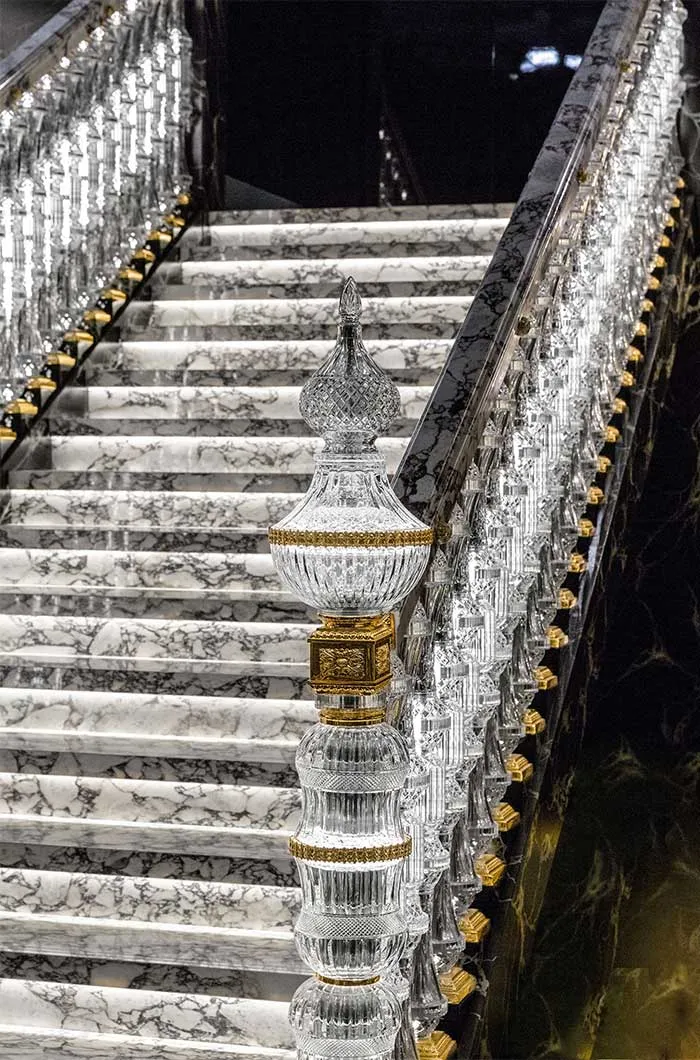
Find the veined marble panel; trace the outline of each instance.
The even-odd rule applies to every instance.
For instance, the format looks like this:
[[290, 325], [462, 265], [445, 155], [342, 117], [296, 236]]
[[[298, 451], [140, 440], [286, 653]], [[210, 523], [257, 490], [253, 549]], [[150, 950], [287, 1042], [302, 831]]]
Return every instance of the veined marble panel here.
[[[306, 223], [364, 221], [384, 222], [389, 221], [427, 221], [433, 219], [471, 219], [476, 218], [507, 219], [512, 212], [513, 203], [477, 203], [473, 204], [425, 204], [343, 207], [293, 207], [281, 209], [265, 209], [211, 211], [207, 216], [207, 224], [270, 224], [285, 225]], [[194, 228], [206, 229], [206, 224]]]
[[296, 826], [299, 810], [299, 792], [291, 788], [255, 787], [214, 785], [15, 773], [0, 775], [0, 836], [7, 842], [72, 846], [98, 846], [120, 850], [136, 848], [177, 852], [185, 849], [196, 853], [258, 858], [285, 855], [288, 836]]
[[[67, 435], [51, 438], [51, 471], [97, 472], [102, 475], [111, 472], [124, 472], [132, 475], [154, 473], [182, 473], [208, 475], [226, 473], [241, 475], [264, 474], [273, 470], [277, 475], [288, 472], [290, 477], [313, 473], [316, 454], [322, 449], [323, 441], [317, 438], [271, 437], [267, 436], [213, 437], [172, 436], [165, 442], [150, 435], [136, 436], [93, 436]], [[385, 455], [390, 475], [395, 470], [406, 446], [406, 438], [388, 438], [378, 439], [378, 448]]]
[[[225, 327], [252, 328], [296, 326], [336, 326], [338, 321], [338, 298], [223, 299], [155, 300], [148, 303], [137, 303], [126, 309], [119, 326], [124, 330], [142, 327], [156, 328], [190, 327]], [[457, 327], [462, 321], [472, 301], [471, 297], [460, 295], [430, 297], [363, 298], [363, 326], [401, 324], [405, 325], [450, 323]]]
[[[156, 383], [166, 381], [186, 384], [189, 379], [207, 379], [220, 384], [224, 379], [233, 383], [254, 385], [263, 381], [284, 385], [302, 384], [330, 352], [333, 340], [311, 339], [305, 341], [277, 340], [233, 340], [183, 341], [179, 340], [147, 341], [139, 340], [99, 344], [84, 368], [88, 382], [123, 384]], [[452, 344], [451, 338], [369, 339], [365, 337], [365, 344], [377, 363], [396, 380], [417, 383], [431, 383], [441, 368]]]
[[90, 752], [96, 754], [138, 753], [144, 757], [211, 758], [224, 761], [291, 762], [300, 737], [316, 719], [313, 701], [159, 695], [62, 689], [0, 687], [0, 744], [5, 748], [22, 748], [46, 751]]
[[69, 955], [120, 960], [304, 973], [305, 969], [296, 952], [291, 931], [299, 910], [300, 894], [297, 889], [111, 876], [0, 869], [0, 925], [4, 952]]
[[[191, 1049], [194, 1042], [218, 1043], [226, 1047], [236, 1044], [266, 1049], [291, 1047], [291, 1033], [287, 1021], [287, 1005], [283, 1003], [237, 998], [85, 986], [71, 984], [3, 979], [0, 983], [0, 1026], [3, 1030], [12, 1027], [19, 1031], [29, 1026], [48, 1031], [88, 1033], [92, 1036], [118, 1035], [126, 1046], [131, 1035], [151, 1040], [150, 1048], [156, 1048], [159, 1043], [184, 1039]], [[57, 1055], [70, 1059], [74, 1054], [67, 1050]]]
[[[109, 422], [127, 420], [145, 421], [170, 420], [221, 421], [242, 419], [248, 422], [250, 431], [253, 423], [266, 420], [289, 421], [290, 425], [303, 424], [299, 410], [300, 386], [146, 386], [101, 386], [91, 385], [84, 390], [77, 390], [78, 402], [72, 400], [76, 391], [66, 391], [51, 409], [51, 420], [76, 413], [92, 420]], [[417, 420], [423, 412], [432, 388], [428, 386], [399, 386], [402, 418]]]
[[127, 669], [135, 667], [189, 668], [225, 672], [248, 669], [274, 673], [288, 669], [306, 665], [307, 638], [315, 626], [301, 623], [259, 623], [179, 621], [132, 619], [109, 619], [50, 616], [0, 615], [0, 665], [8, 665], [9, 656], [64, 665], [91, 664]]
[[151, 490], [103, 493], [95, 491], [61, 490], [9, 490], [0, 528], [5, 523], [42, 528], [71, 528], [88, 530], [122, 528], [133, 530], [172, 529], [192, 532], [203, 529], [265, 529], [277, 521], [301, 499], [302, 494], [286, 493], [177, 493]]

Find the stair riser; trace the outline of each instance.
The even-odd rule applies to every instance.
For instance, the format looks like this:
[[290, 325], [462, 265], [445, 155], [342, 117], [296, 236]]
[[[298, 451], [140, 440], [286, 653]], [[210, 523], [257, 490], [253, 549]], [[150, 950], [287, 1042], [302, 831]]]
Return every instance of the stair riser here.
[[198, 967], [304, 974], [306, 970], [297, 953], [292, 939], [278, 940], [252, 936], [247, 940], [222, 938], [224, 932], [193, 929], [184, 930], [178, 926], [154, 928], [145, 927], [138, 931], [126, 923], [121, 928], [104, 921], [91, 923], [85, 918], [58, 917], [53, 920], [37, 920], [29, 916], [17, 917], [0, 915], [3, 948], [6, 952], [84, 957], [88, 959], [187, 965]]
[[[204, 419], [188, 416], [178, 419], [151, 420], [146, 428], [145, 416], [129, 418], [128, 412], [123, 419], [112, 417], [85, 417], [70, 415], [54, 415], [51, 420], [52, 434], [61, 436], [80, 434], [100, 436], [141, 436], [147, 428], [150, 437], [160, 438], [190, 436], [207, 437], [245, 436], [251, 433], [251, 418]], [[281, 437], [286, 434], [302, 438], [315, 436], [303, 420], [269, 418], [254, 421], [254, 428], [257, 436]], [[392, 436], [410, 438], [415, 428], [422, 410], [411, 419], [399, 418], [392, 423]]]
[[0, 609], [4, 615], [27, 616], [38, 613], [49, 616], [82, 618], [86, 617], [124, 619], [158, 619], [176, 621], [230, 620], [236, 622], [282, 622], [311, 623], [319, 621], [316, 610], [281, 594], [277, 600], [274, 592], [205, 593], [201, 590], [157, 594], [137, 589], [118, 592], [110, 588], [95, 587], [78, 591], [64, 588], [59, 592], [42, 593], [37, 586], [27, 586], [24, 593], [0, 594]]
[[305, 492], [311, 480], [311, 474], [239, 474], [233, 473], [141, 472], [107, 471], [103, 472], [59, 471], [39, 468], [9, 471], [8, 477], [10, 488], [24, 489], [113, 490], [123, 491], [151, 489], [155, 491], [196, 492], [223, 492], [278, 493], [287, 492], [296, 494]]
[[14, 687], [31, 687], [61, 689], [81, 688], [87, 690], [194, 696], [249, 697], [283, 699], [309, 699], [308, 667], [303, 677], [288, 677], [249, 674], [242, 676], [217, 673], [193, 672], [178, 672], [111, 670], [78, 670], [69, 665], [62, 667], [42, 665], [31, 666], [18, 665], [0, 667], [0, 679], [3, 684]]
[[16, 1060], [122, 1060], [296, 1060], [296, 1051], [209, 1045], [189, 1041], [173, 1042], [154, 1040], [139, 1042], [128, 1036], [113, 1035], [73, 1034], [63, 1031], [44, 1031], [33, 1028], [29, 1031], [6, 1029], [0, 1023], [0, 1048], [9, 1059]]
[[[113, 330], [112, 337], [116, 339], [156, 342], [184, 341], [200, 343], [211, 341], [293, 341], [322, 340], [330, 350], [336, 341], [337, 329], [336, 323], [284, 324], [274, 323], [267, 325], [254, 321], [246, 326], [231, 324], [227, 322], [202, 324], [192, 323], [180, 324], [163, 319], [162, 323], [124, 317]], [[399, 341], [403, 339], [415, 340], [444, 339], [453, 339], [467, 312], [467, 306], [455, 319], [437, 316], [429, 321], [368, 324], [363, 327], [363, 339]]]
[[[299, 886], [295, 865], [288, 855], [272, 860], [264, 860], [177, 852], [161, 853], [143, 849], [123, 851], [94, 846], [87, 849], [78, 847], [64, 848], [48, 845], [32, 846], [2, 842], [0, 846], [0, 858], [3, 865], [20, 869], [65, 872], [80, 872], [112, 875], [168, 877], [180, 880], [290, 887]], [[3, 961], [0, 955], [0, 970]]]
[[175, 530], [170, 532], [153, 529], [136, 530], [102, 529], [73, 530], [62, 526], [51, 528], [34, 528], [23, 525], [0, 525], [0, 547], [75, 549], [86, 548], [129, 551], [133, 550], [194, 553], [230, 551], [237, 553], [269, 553], [269, 546], [266, 531], [208, 531], [204, 529], [199, 531]]
[[[303, 259], [318, 260], [337, 259], [341, 248], [337, 243], [318, 244], [311, 246], [296, 244], [249, 247], [244, 245], [219, 243], [210, 246], [189, 242], [180, 244], [177, 253], [178, 261], [185, 262], [244, 261]], [[496, 233], [473, 231], [471, 235], [464, 235], [459, 241], [435, 239], [419, 243], [403, 242], [389, 243], [367, 242], [348, 248], [355, 257], [380, 258], [443, 257], [455, 255], [492, 255], [497, 245]]]
[[287, 848], [287, 836], [271, 839], [269, 832], [247, 833], [244, 839], [237, 839], [231, 829], [211, 827], [205, 830], [181, 825], [152, 827], [135, 822], [127, 824], [104, 824], [54, 817], [40, 819], [29, 815], [0, 813], [0, 841], [9, 843], [47, 845], [85, 848], [93, 846], [116, 850], [139, 848], [156, 852], [180, 852], [184, 849], [196, 855], [215, 855], [233, 858], [282, 859]]
[[149, 780], [170, 783], [214, 784], [288, 788], [298, 788], [298, 778], [294, 763], [294, 747], [287, 748], [287, 761], [268, 762], [255, 758], [254, 745], [245, 751], [243, 761], [239, 756], [219, 759], [215, 746], [209, 745], [209, 755], [181, 755], [177, 746], [170, 755], [162, 748], [154, 748], [152, 754], [148, 753], [147, 740], [142, 742], [136, 733], [131, 733], [131, 746], [119, 753], [107, 737], [102, 744], [98, 734], [82, 751], [70, 749], [71, 735], [53, 734], [54, 749], [42, 749], [42, 737], [40, 732], [31, 744], [22, 739], [22, 732], [1, 730], [2, 734], [2, 749], [0, 753], [0, 768], [3, 772], [52, 773], [67, 777], [81, 777], [120, 780], [129, 780], [137, 776], [146, 776]]
[[[341, 277], [325, 281], [312, 279], [308, 282], [270, 283], [253, 284], [237, 280], [236, 276], [216, 275], [206, 272], [203, 267], [201, 273], [190, 269], [179, 281], [169, 282], [167, 286], [154, 285], [153, 297], [160, 302], [188, 300], [208, 300], [214, 297], [226, 299], [270, 299], [277, 300], [294, 298], [319, 299], [336, 299], [344, 281]], [[362, 295], [367, 298], [417, 298], [475, 294], [485, 269], [464, 268], [461, 275], [433, 279], [361, 283]]]
[[[307, 976], [292, 974], [131, 962], [104, 961], [59, 955], [4, 954], [0, 959], [0, 972], [9, 979], [32, 979], [73, 985], [74, 1002], [69, 1007], [70, 1016], [62, 1022], [82, 1026], [87, 1018], [87, 1027], [110, 1033], [117, 1032], [136, 1037], [150, 1037], [152, 1027], [167, 1037], [244, 1044], [258, 1042], [267, 1047], [279, 1043], [290, 1044], [286, 1007], [296, 988]], [[133, 996], [125, 997], [126, 1005], [103, 1004], [84, 1013], [80, 995], [84, 989], [100, 991], [107, 988], [133, 991]], [[252, 1019], [236, 1011], [259, 998], [266, 999], [255, 1004], [272, 1009], [263, 1028], [259, 1024], [266, 1012], [254, 1013]], [[175, 997], [153, 998], [155, 992], [175, 992]], [[222, 1006], [222, 1012], [210, 1009], [211, 1002]], [[198, 998], [181, 998], [178, 994], [203, 995]], [[200, 1024], [198, 1010], [207, 1015]], [[4, 1020], [15, 1017], [3, 1011]], [[144, 1020], [144, 1009], [151, 1018]], [[53, 1022], [45, 1017], [44, 1026]], [[281, 1012], [273, 1012], [279, 1003]]]

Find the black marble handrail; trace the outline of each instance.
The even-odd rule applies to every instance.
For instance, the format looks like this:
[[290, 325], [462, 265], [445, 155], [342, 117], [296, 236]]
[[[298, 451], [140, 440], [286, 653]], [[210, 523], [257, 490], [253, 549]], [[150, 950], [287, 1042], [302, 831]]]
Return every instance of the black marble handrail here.
[[400, 499], [422, 520], [432, 525], [448, 520], [468, 467], [473, 460], [495, 396], [504, 379], [532, 289], [541, 278], [569, 212], [582, 174], [586, 167], [607, 114], [621, 74], [621, 62], [627, 57], [647, 8], [647, 0], [608, 0], [592, 35], [581, 64], [568, 89], [480, 287], [458, 333], [440, 377], [392, 482]]
[[85, 35], [86, 27], [96, 24], [113, 11], [123, 6], [123, 0], [72, 0], [64, 8], [44, 24], [0, 62], [0, 110], [5, 107], [14, 91], [27, 89], [41, 76], [54, 66], [56, 62], [74, 48]]

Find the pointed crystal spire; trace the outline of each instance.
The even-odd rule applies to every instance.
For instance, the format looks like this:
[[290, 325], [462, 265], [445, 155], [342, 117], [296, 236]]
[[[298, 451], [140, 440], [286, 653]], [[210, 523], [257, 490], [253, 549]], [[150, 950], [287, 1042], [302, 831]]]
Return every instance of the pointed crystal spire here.
[[355, 281], [351, 276], [345, 283], [340, 300], [340, 321], [336, 345], [330, 355], [301, 390], [300, 409], [302, 416], [313, 431], [325, 437], [327, 451], [364, 452], [371, 448], [376, 437], [386, 432], [391, 424], [400, 415], [400, 400], [398, 388], [375, 363], [362, 343], [360, 318], [362, 305]]

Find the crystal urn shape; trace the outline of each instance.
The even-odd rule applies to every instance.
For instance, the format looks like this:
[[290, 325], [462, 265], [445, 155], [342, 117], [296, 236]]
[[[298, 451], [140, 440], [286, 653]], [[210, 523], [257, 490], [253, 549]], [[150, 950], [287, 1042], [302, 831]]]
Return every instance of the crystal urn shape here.
[[393, 610], [421, 578], [430, 552], [433, 532], [409, 513], [391, 492], [384, 459], [374, 444], [400, 410], [397, 387], [377, 368], [362, 343], [360, 324], [361, 303], [354, 280], [349, 279], [341, 296], [338, 341], [330, 356], [302, 390], [301, 415], [325, 439], [309, 491], [293, 511], [270, 530], [271, 553], [280, 578], [296, 596], [319, 610], [324, 624], [310, 636], [310, 678], [321, 720], [301, 739], [296, 760], [302, 791], [301, 821], [289, 844], [301, 877], [302, 905], [295, 932], [299, 953], [317, 977], [298, 988], [289, 1011], [300, 1057], [310, 1060], [338, 1057], [391, 1058], [402, 1019], [402, 1004], [395, 985], [416, 912], [406, 903], [406, 874], [413, 834], [402, 814], [404, 785], [415, 759], [403, 734], [385, 720], [390, 700], [395, 714], [392, 668], [395, 645]]

